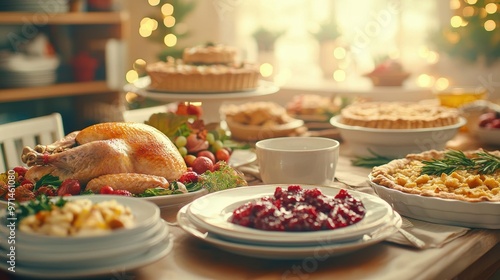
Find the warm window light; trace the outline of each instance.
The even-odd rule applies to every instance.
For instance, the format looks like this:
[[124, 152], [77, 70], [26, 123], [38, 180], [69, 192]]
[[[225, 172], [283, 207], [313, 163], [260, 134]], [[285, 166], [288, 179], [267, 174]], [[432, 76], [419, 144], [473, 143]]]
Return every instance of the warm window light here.
[[492, 31], [496, 28], [496, 24], [495, 21], [491, 20], [488, 20], [484, 23], [484, 27], [486, 31]]
[[161, 12], [164, 16], [168, 16], [173, 14], [174, 8], [172, 4], [166, 3], [168, 4], [164, 4], [161, 8]]
[[457, 28], [461, 26], [462, 24], [462, 18], [459, 16], [453, 16], [450, 21], [450, 23], [452, 27]]
[[427, 46], [421, 46], [418, 50], [418, 52], [419, 56], [423, 58], [427, 58], [429, 55], [430, 51]]
[[441, 77], [437, 79], [435, 84], [435, 88], [440, 91], [444, 90], [449, 87], [449, 80], [447, 78]]
[[343, 70], [336, 70], [335, 72], [334, 70], [333, 76], [334, 80], [338, 82], [340, 82], [345, 81], [346, 77], [346, 72]]
[[455, 10], [460, 8], [461, 6], [461, 4], [459, 0], [450, 0], [450, 9], [451, 9]]
[[168, 16], [164, 18], [163, 23], [166, 27], [172, 27], [174, 26], [176, 21], [174, 17], [172, 16]]
[[430, 51], [427, 56], [426, 58], [428, 63], [433, 64], [437, 63], [439, 60], [439, 54], [437, 52], [431, 51]]
[[471, 6], [468, 6], [463, 8], [462, 13], [464, 17], [470, 17], [474, 15], [475, 9], [475, 8]]
[[149, 5], [152, 6], [157, 6], [160, 2], [160, 0], [148, 0]]
[[345, 48], [342, 47], [338, 47], [334, 49], [334, 57], [337, 59], [342, 59], [346, 57], [346, 52]]
[[177, 37], [173, 34], [167, 34], [164, 38], [164, 44], [169, 47], [172, 47], [176, 45], [177, 43]]
[[497, 12], [497, 4], [493, 3], [488, 3], [485, 7], [486, 12], [489, 14], [493, 14]]
[[263, 77], [270, 77], [273, 73], [274, 70], [272, 65], [269, 63], [265, 63], [261, 64], [259, 69], [260, 73]]
[[126, 81], [129, 83], [133, 83], [137, 81], [139, 77], [138, 74], [138, 72], [134, 70], [129, 70], [126, 74]]

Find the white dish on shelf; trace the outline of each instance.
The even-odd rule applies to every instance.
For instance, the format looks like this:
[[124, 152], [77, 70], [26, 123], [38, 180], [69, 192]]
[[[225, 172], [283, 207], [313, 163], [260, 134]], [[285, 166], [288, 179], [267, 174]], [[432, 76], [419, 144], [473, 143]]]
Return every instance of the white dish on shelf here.
[[[366, 213], [363, 219], [357, 223], [349, 226], [332, 230], [325, 230], [309, 232], [284, 232], [268, 231], [249, 228], [231, 223], [229, 219], [235, 209], [249, 201], [272, 195], [278, 186], [287, 187], [287, 185], [263, 185], [247, 187], [241, 187], [212, 193], [193, 201], [188, 209], [191, 220], [196, 226], [204, 228], [213, 233], [226, 239], [245, 243], [290, 246], [303, 246], [307, 244], [316, 244], [320, 240], [327, 243], [344, 241], [357, 239], [389, 221], [392, 215], [392, 209], [388, 203], [376, 196], [351, 190], [348, 191], [352, 196], [362, 201], [366, 209]], [[340, 188], [301, 185], [303, 189], [318, 188], [327, 196], [334, 196], [339, 192]]]
[[372, 152], [382, 156], [393, 158], [401, 158], [411, 153], [418, 153], [432, 149], [439, 150], [445, 149], [447, 141], [451, 140], [458, 132], [459, 128], [466, 124], [465, 118], [460, 118], [459, 122], [453, 125], [441, 127], [413, 129], [381, 129], [347, 125], [340, 122], [341, 116], [335, 116], [330, 121], [333, 126], [339, 129], [341, 137], [348, 145], [351, 151], [354, 156], [373, 156]]
[[124, 90], [136, 93], [155, 100], [162, 101], [182, 100], [187, 101], [214, 100], [228, 99], [249, 97], [262, 96], [272, 94], [278, 91], [279, 87], [268, 81], [260, 81], [258, 88], [254, 90], [235, 92], [213, 93], [214, 92], [206, 93], [208, 92], [183, 93], [152, 91], [148, 89], [150, 82], [149, 76], [138, 78], [135, 83], [131, 83], [124, 86]]
[[415, 194], [409, 194], [382, 186], [372, 182], [373, 177], [369, 176], [370, 185], [379, 196], [390, 204], [400, 215], [420, 220], [441, 224], [474, 228], [500, 229], [500, 202], [468, 202], [464, 201], [423, 196]]
[[325, 243], [318, 241], [314, 244], [306, 246], [274, 246], [234, 242], [220, 238], [217, 236], [194, 224], [187, 213], [189, 205], [185, 205], [177, 214], [177, 221], [180, 227], [189, 234], [199, 239], [228, 252], [240, 255], [265, 259], [278, 259], [283, 260], [288, 259], [292, 260], [297, 259], [302, 259], [319, 255], [327, 257], [332, 257], [356, 251], [381, 242], [397, 231], [397, 228], [401, 227], [402, 221], [400, 216], [395, 212], [388, 223], [373, 232], [364, 235], [360, 238], [349, 242], [331, 243]]

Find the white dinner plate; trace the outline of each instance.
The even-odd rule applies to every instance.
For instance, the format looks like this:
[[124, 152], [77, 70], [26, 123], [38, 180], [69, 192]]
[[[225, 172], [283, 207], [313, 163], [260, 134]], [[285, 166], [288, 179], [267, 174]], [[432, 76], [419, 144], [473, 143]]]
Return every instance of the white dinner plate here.
[[177, 205], [182, 204], [186, 204], [192, 201], [197, 198], [202, 196], [208, 193], [208, 189], [200, 189], [200, 190], [183, 194], [166, 195], [158, 196], [147, 197], [135, 198], [136, 199], [143, 200], [151, 202], [155, 204], [159, 207], [165, 207]]
[[185, 205], [177, 214], [177, 221], [180, 227], [193, 236], [226, 251], [240, 255], [266, 259], [303, 259], [308, 257], [319, 256], [326, 258], [348, 253], [382, 242], [391, 235], [398, 231], [396, 229], [401, 227], [402, 221], [398, 213], [392, 211], [392, 215], [390, 221], [385, 225], [374, 232], [368, 233], [355, 240], [350, 242], [332, 243], [318, 243], [307, 246], [298, 247], [292, 246], [288, 247], [284, 246], [273, 246], [233, 242], [219, 238], [218, 236], [211, 233], [207, 233], [204, 229], [196, 227], [192, 222], [187, 212], [189, 205]]
[[[164, 239], [169, 233], [169, 227], [162, 218], [157, 224], [148, 231], [127, 240], [115, 241], [110, 241], [105, 246], [97, 245], [89, 246], [77, 245], [57, 246], [41, 244], [35, 247], [25, 243], [16, 242], [16, 250], [17, 260], [29, 264], [74, 266], [76, 263], [82, 265], [88, 263], [105, 261], [109, 258], [121, 256], [137, 254], [155, 245]], [[0, 244], [0, 249], [7, 250], [9, 245], [4, 244]], [[1, 238], [7, 238], [2, 233]]]
[[[139, 268], [159, 260], [167, 255], [172, 249], [174, 240], [170, 234], [168, 237], [163, 240], [146, 252], [133, 258], [123, 261], [119, 261], [109, 264], [98, 264], [88, 267], [83, 266], [74, 268], [66, 268], [62, 267], [58, 269], [45, 268], [41, 267], [27, 267], [20, 263], [16, 263], [15, 272], [14, 276], [23, 277], [31, 277], [36, 278], [43, 277], [49, 279], [65, 279], [78, 277], [83, 278], [93, 277], [105, 275], [121, 275], [128, 271]], [[0, 263], [0, 269], [8, 272], [9, 265], [7, 262], [2, 260]]]
[[[269, 231], [250, 228], [234, 224], [228, 221], [235, 209], [247, 202], [266, 196], [272, 196], [277, 186], [285, 188], [289, 185], [260, 185], [262, 186], [241, 187], [212, 193], [193, 201], [188, 209], [188, 213], [191, 217], [194, 224], [222, 237], [231, 240], [241, 242], [290, 246], [303, 246], [309, 244], [315, 244], [319, 241], [326, 242], [338, 242], [356, 239], [382, 225], [389, 222], [392, 214], [392, 208], [388, 203], [376, 196], [351, 190], [347, 191], [354, 197], [361, 200], [366, 209], [366, 213], [362, 220], [352, 225], [332, 230], [326, 230], [303, 232], [285, 232]], [[319, 188], [326, 196], [334, 196], [339, 192], [340, 188], [301, 185], [302, 189]]]
[[[16, 232], [16, 242], [24, 243], [39, 244], [43, 243], [49, 245], [60, 246], [80, 244], [101, 244], [112, 241], [115, 242], [119, 239], [127, 239], [131, 236], [140, 232], [156, 223], [160, 218], [160, 210], [158, 206], [148, 201], [130, 197], [115, 195], [83, 195], [79, 196], [72, 196], [64, 197], [65, 200], [70, 200], [87, 199], [95, 203], [106, 201], [115, 200], [120, 204], [129, 207], [135, 219], [134, 227], [114, 230], [104, 234], [95, 236], [74, 236], [61, 238], [61, 237], [43, 235], [34, 233], [30, 233], [19, 231]], [[9, 230], [6, 223], [2, 222], [0, 226], [0, 232], [9, 235]], [[0, 211], [0, 220], [4, 221], [7, 213], [5, 208]], [[52, 199], [55, 200], [59, 199], [59, 196]]]
[[423, 196], [416, 194], [410, 194], [382, 186], [372, 182], [372, 177], [370, 174], [369, 179], [370, 184], [376, 193], [383, 199], [393, 206], [394, 210], [403, 216], [434, 223], [474, 228], [500, 229], [500, 202], [468, 202], [464, 201]]

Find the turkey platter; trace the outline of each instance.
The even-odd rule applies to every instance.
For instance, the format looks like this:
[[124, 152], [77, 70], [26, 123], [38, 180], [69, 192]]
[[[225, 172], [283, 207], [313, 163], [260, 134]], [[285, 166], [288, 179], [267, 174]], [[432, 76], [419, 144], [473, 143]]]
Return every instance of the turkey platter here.
[[187, 169], [186, 163], [176, 147], [167, 136], [155, 128], [146, 124], [138, 123], [100, 123], [69, 134], [64, 138], [50, 145], [39, 145], [33, 148], [25, 147], [22, 156], [23, 162], [30, 167], [24, 177], [32, 182], [36, 182], [49, 173], [63, 181], [67, 179], [77, 179], [85, 189], [98, 194], [103, 186], [109, 186], [120, 189], [125, 189], [134, 194], [142, 193], [144, 190], [158, 187], [167, 188], [170, 181], [178, 179]]

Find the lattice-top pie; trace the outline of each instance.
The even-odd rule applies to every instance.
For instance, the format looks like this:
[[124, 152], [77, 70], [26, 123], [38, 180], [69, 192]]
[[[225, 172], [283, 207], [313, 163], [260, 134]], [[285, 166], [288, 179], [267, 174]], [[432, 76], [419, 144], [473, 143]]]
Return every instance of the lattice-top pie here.
[[362, 102], [349, 105], [341, 111], [341, 122], [348, 125], [372, 128], [391, 129], [404, 129], [427, 128], [447, 126], [459, 123], [459, 114], [458, 110], [437, 105], [412, 102]]
[[[410, 154], [402, 159], [394, 160], [385, 165], [374, 167], [371, 173], [373, 183], [393, 189], [412, 194], [474, 202], [487, 201], [500, 202], [500, 151], [495, 151], [487, 152], [480, 150], [474, 151], [470, 151], [462, 153], [466, 159], [470, 159], [473, 161], [467, 163], [468, 168], [463, 166], [454, 171], [443, 173], [438, 172], [438, 175], [430, 175], [422, 173], [425, 165], [433, 171], [433, 165], [429, 165], [429, 162], [440, 163], [445, 163], [452, 167], [454, 165], [445, 160], [451, 151], [439, 151], [433, 150], [417, 154]], [[475, 163], [478, 158], [490, 160], [490, 172], [477, 171], [485, 169], [480, 167], [480, 163]]]

